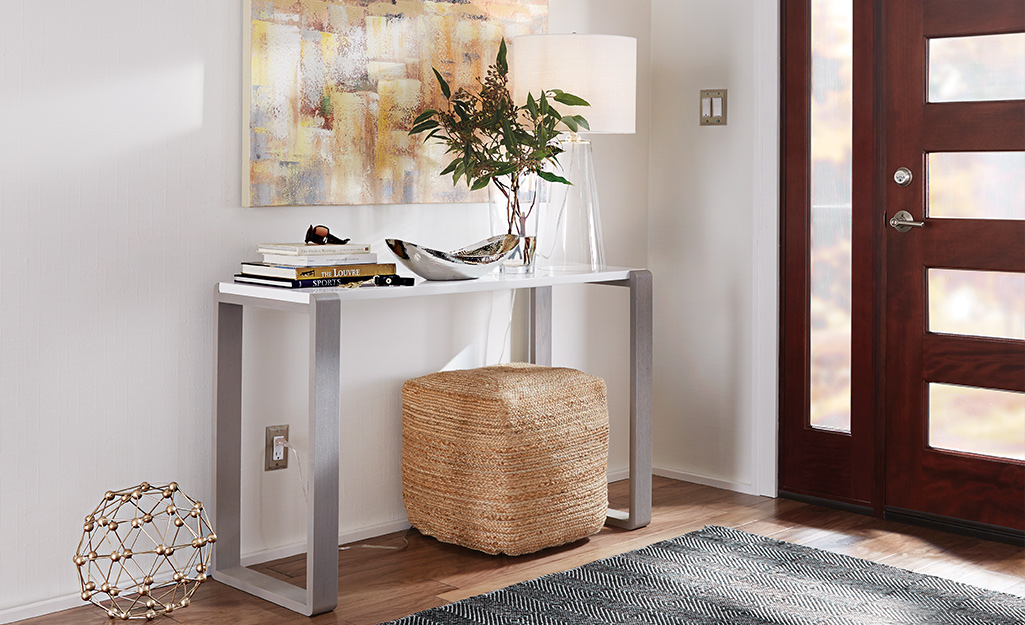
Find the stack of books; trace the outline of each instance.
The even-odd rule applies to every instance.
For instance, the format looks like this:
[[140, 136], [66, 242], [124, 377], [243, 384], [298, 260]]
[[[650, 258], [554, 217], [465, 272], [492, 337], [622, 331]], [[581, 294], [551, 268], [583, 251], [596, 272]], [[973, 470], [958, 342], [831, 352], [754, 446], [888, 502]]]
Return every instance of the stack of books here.
[[264, 257], [262, 262], [242, 262], [241, 272], [234, 277], [236, 282], [292, 288], [321, 287], [331, 287], [373, 281], [376, 276], [390, 276], [396, 273], [395, 263], [377, 263], [377, 254], [370, 251], [370, 245], [353, 243], [317, 245], [301, 243], [265, 243], [259, 245], [258, 252]]

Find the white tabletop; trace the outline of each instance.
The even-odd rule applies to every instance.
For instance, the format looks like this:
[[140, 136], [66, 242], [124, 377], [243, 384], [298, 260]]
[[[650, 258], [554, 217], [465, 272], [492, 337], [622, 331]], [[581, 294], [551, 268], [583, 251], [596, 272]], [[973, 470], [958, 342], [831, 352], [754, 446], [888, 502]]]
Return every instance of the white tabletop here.
[[520, 275], [497, 273], [470, 280], [438, 281], [428, 281], [418, 278], [414, 287], [402, 286], [345, 288], [341, 287], [292, 289], [232, 282], [222, 282], [218, 284], [218, 294], [297, 304], [309, 304], [314, 297], [321, 300], [335, 298], [345, 301], [396, 298], [465, 293], [615, 281], [626, 280], [631, 272], [639, 269], [610, 267], [598, 272], [536, 269], [534, 273]]

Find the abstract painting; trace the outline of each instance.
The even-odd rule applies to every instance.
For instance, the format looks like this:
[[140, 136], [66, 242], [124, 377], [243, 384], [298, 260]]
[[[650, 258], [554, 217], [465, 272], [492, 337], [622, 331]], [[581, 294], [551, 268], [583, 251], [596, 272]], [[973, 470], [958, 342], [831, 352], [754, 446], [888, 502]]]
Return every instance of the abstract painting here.
[[443, 147], [406, 134], [412, 121], [425, 107], [440, 108], [444, 102], [431, 68], [436, 68], [453, 87], [473, 87], [494, 60], [501, 39], [546, 31], [548, 0], [244, 0], [245, 33], [243, 115], [243, 206], [346, 205], [487, 201], [486, 192], [470, 193], [463, 183], [453, 187], [451, 177], [438, 175], [447, 163]]

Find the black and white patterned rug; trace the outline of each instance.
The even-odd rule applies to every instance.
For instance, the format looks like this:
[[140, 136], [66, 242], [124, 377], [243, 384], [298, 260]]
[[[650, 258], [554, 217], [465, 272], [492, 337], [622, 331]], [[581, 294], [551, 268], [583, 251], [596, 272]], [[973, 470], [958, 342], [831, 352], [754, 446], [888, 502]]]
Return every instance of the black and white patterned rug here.
[[712, 526], [641, 549], [392, 621], [394, 625], [463, 624], [544, 625], [583, 624], [818, 625], [1025, 625], [1025, 599], [829, 552], [783, 542], [724, 527]]

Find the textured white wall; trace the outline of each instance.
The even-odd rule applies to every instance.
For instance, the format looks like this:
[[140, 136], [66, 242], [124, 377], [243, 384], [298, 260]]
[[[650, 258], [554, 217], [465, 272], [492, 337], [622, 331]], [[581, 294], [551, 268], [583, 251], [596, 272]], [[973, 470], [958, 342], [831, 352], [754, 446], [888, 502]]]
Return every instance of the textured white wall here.
[[[82, 521], [106, 489], [175, 479], [192, 495], [208, 501], [211, 488], [212, 380], [215, 283], [231, 276], [261, 241], [299, 237], [312, 222], [375, 244], [384, 257], [383, 237], [396, 236], [448, 248], [482, 238], [487, 228], [481, 206], [420, 206], [240, 208], [241, 13], [239, 3], [184, 0], [173, 6], [123, 0], [56, 3], [0, 2], [0, 281], [0, 623], [80, 603], [72, 561]], [[361, 303], [344, 310], [343, 353], [358, 355], [343, 366], [341, 533], [352, 536], [378, 533], [404, 523], [399, 486], [399, 396], [401, 380], [452, 365], [472, 366], [497, 359], [508, 320], [509, 300], [485, 294], [461, 297]], [[248, 552], [274, 551], [298, 541], [304, 529], [297, 467], [273, 473], [261, 472], [263, 425], [287, 422], [301, 451], [305, 413], [306, 326], [300, 318], [260, 311], [247, 319], [246, 371], [245, 546]], [[616, 289], [594, 295], [591, 290], [558, 294], [556, 361], [609, 377], [614, 427], [623, 430], [628, 387], [616, 377], [626, 373], [626, 298]], [[595, 139], [609, 261], [618, 265], [645, 265], [647, 243], [648, 121], [638, 119], [638, 135]], [[551, 30], [637, 35], [643, 81], [647, 80], [648, 0], [551, 0]], [[624, 443], [615, 443], [611, 470], [625, 467]], [[586, 314], [589, 341], [568, 338]], [[647, 83], [643, 82], [638, 109], [647, 110]]]
[[[655, 464], [661, 474], [744, 491], [771, 494], [775, 484], [776, 243], [777, 7], [761, 0], [723, 0], [709, 3], [652, 0], [652, 118], [649, 211], [649, 266], [655, 277]], [[727, 126], [699, 126], [699, 90], [728, 89]]]

